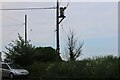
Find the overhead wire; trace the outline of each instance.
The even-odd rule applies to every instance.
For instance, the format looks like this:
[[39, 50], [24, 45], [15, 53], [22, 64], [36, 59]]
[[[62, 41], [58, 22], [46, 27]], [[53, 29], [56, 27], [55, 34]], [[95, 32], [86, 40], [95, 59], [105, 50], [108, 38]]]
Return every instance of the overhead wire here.
[[[7, 10], [5, 11], [13, 10], [11, 11], [20, 10], [34, 10], [47, 9], [56, 9], [56, 7], [50, 7], [46, 8], [17, 8], [9, 9], [11, 8], [5, 9], [0, 9], [1, 10]], [[66, 6], [66, 9], [69, 5], [69, 1]], [[61, 5], [62, 0], [60, 2]], [[18, 29], [17, 27], [16, 32]]]
[[5, 36], [10, 36], [14, 33], [21, 29], [21, 27], [22, 29], [24, 25], [22, 25], [20, 26], [12, 31], [13, 32], [7, 33], [9, 34]]
[[2, 15], [5, 15], [2, 17], [4, 20], [4, 17], [5, 16], [10, 19], [11, 19], [19, 23], [23, 24], [24, 22], [21, 21], [13, 17], [8, 16], [4, 14]]
[[[68, 0], [66, 7], [67, 8], [69, 6], [70, 0]], [[60, 0], [59, 6], [62, 2], [62, 0]]]
[[62, 3], [62, 0], [60, 0], [59, 5]]
[[[54, 6], [54, 7], [42, 8], [37, 7], [39, 8], [12, 8], [10, 9], [11, 8], [5, 9], [0, 9], [1, 10], [33, 10], [46, 9], [56, 9], [58, 8]], [[69, 6], [70, 0], [69, 0], [66, 6], [66, 8]], [[62, 2], [62, 0], [59, 2], [59, 6]]]
[[61, 25], [62, 33], [63, 36], [62, 37], [64, 42], [63, 43], [68, 41], [66, 40], [68, 35], [66, 31], [63, 26], [64, 25]]
[[70, 0], [69, 1], [66, 6], [66, 8], [69, 6]]
[[49, 7], [47, 8], [13, 8], [9, 9], [11, 8], [5, 9], [0, 9], [1, 10], [33, 10], [46, 9], [56, 9], [56, 7]]
[[68, 37], [68, 35], [64, 29], [62, 24], [61, 26], [62, 30], [66, 37], [67, 35]]
[[21, 24], [16, 24], [6, 25], [2, 25], [2, 27], [13, 26], [23, 25], [25, 23]]

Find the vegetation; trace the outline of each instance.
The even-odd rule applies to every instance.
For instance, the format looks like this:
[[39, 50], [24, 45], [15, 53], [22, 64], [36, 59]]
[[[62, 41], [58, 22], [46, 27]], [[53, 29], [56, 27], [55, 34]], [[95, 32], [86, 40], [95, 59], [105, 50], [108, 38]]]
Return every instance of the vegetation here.
[[71, 78], [72, 79], [84, 79], [88, 80], [92, 79], [93, 80], [93, 78], [97, 80], [99, 77], [102, 80], [110, 79], [115, 80], [119, 78], [119, 73], [118, 58], [116, 57], [111, 56], [108, 56], [104, 57], [99, 57], [91, 59], [86, 59], [79, 61], [62, 62], [58, 62], [44, 63], [45, 62], [38, 64], [36, 63], [30, 66], [29, 65], [30, 76], [33, 77], [31, 76], [35, 77], [50, 78], [61, 79], [62, 78], [67, 79]]
[[18, 40], [12, 41], [13, 42], [8, 45], [11, 47], [7, 48], [9, 47], [6, 47], [7, 51], [6, 53], [5, 51], [6, 57], [5, 61], [8, 61], [16, 63], [22, 65], [22, 66], [31, 65], [32, 62], [33, 64], [33, 59], [34, 47], [30, 44], [28, 43], [30, 42], [26, 42], [25, 44], [25, 42], [19, 34], [18, 35]]
[[58, 56], [56, 52], [54, 51], [56, 50], [51, 47], [37, 47], [33, 50], [35, 50], [35, 54], [34, 58], [35, 62], [41, 63], [42, 62], [53, 62], [58, 61], [57, 58], [58, 60], [57, 56]]
[[81, 49], [83, 45], [83, 43], [79, 43], [79, 45], [77, 45], [78, 41], [78, 40], [75, 36], [75, 35], [74, 31], [70, 30], [69, 35], [67, 37], [67, 47], [66, 54], [70, 54], [68, 55], [70, 56], [68, 60], [71, 61], [75, 61], [81, 54], [82, 50]]
[[[100, 79], [101, 80], [111, 79], [114, 80], [119, 79], [120, 74], [119, 72], [120, 68], [119, 65], [120, 67], [119, 61], [120, 63], [120, 58], [109, 55], [109, 56], [102, 57], [90, 58], [78, 61], [75, 61], [76, 58], [73, 57], [69, 58], [74, 60], [68, 61], [61, 61], [57, 60], [57, 54], [56, 54], [54, 49], [50, 47], [36, 47], [32, 46], [29, 42], [25, 43], [25, 42], [19, 34], [18, 36], [18, 40], [14, 41], [8, 45], [11, 47], [6, 47], [7, 51], [6, 53], [6, 57], [5, 61], [11, 61], [18, 64], [22, 66], [28, 70], [29, 70], [30, 74], [30, 78], [40, 78], [50, 80], [55, 80], [56, 78], [60, 80], [62, 79], [60, 78], [68, 80], [69, 79], [74, 79], [91, 80], [98, 80], [99, 77]], [[82, 45], [79, 49], [81, 52], [81, 50]], [[77, 54], [76, 55], [80, 54], [80, 52]], [[74, 40], [75, 39], [71, 40], [74, 41]], [[74, 43], [73, 41], [72, 43]], [[75, 49], [74, 47], [73, 49]], [[70, 48], [69, 50], [71, 50]]]
[[28, 42], [25, 43], [25, 42], [22, 37], [18, 34], [18, 40], [12, 41], [13, 42], [9, 44], [9, 47], [6, 47], [7, 51], [3, 53], [7, 54], [6, 55], [6, 56], [5, 62], [13, 62], [18, 64], [22, 66], [26, 66], [31, 65], [36, 62], [49, 62], [54, 61], [52, 62], [57, 61], [58, 61], [57, 58], [58, 55], [56, 54], [54, 49], [50, 47], [39, 47], [31, 46], [33, 45]]

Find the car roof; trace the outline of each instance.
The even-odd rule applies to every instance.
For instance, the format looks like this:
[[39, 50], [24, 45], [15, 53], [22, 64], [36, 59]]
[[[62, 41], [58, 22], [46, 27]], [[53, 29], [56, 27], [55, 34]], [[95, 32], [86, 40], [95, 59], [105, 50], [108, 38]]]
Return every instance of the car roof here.
[[9, 62], [10, 63], [2, 62], [0, 63], [3, 64], [13, 64]]

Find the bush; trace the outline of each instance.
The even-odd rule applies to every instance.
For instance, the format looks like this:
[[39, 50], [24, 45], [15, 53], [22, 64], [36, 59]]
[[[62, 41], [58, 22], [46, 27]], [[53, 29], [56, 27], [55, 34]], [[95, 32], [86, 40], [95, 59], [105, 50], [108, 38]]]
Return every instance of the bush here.
[[31, 75], [32, 76], [37, 77], [52, 78], [83, 78], [89, 80], [87, 79], [98, 78], [103, 78], [100, 80], [104, 79], [103, 80], [107, 78], [110, 78], [115, 79], [119, 77], [118, 68], [118, 58], [116, 57], [106, 56], [108, 57], [99, 57], [92, 59], [85, 59], [81, 61], [65, 62], [57, 62], [43, 63], [45, 62], [38, 64], [36, 63], [32, 65], [29, 67]]

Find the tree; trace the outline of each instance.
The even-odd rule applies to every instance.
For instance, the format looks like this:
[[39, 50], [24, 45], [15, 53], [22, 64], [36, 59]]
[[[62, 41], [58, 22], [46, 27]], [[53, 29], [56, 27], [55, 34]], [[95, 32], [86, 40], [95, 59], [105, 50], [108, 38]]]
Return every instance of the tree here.
[[75, 38], [75, 34], [71, 29], [67, 37], [67, 47], [68, 51], [67, 49], [67, 54], [69, 54], [69, 60], [71, 61], [75, 61], [81, 54], [82, 49], [81, 51], [81, 49], [83, 45], [83, 42], [80, 42], [78, 46], [77, 42], [78, 44], [78, 40], [79, 39]]
[[57, 56], [58, 56], [56, 53], [55, 49], [54, 49], [51, 47], [36, 47], [35, 50], [35, 58], [34, 56], [35, 59], [33, 60], [37, 60], [35, 61], [39, 63], [40, 62], [53, 62], [58, 61], [57, 58], [58, 60]]
[[10, 47], [6, 47], [7, 51], [3, 53], [7, 54], [6, 55], [5, 61], [8, 61], [16, 63], [20, 65], [24, 66], [32, 64], [34, 60], [33, 61], [34, 53], [34, 48], [31, 43], [30, 45], [28, 41], [26, 43], [20, 35], [19, 33], [18, 36], [18, 40], [12, 41], [12, 43], [8, 44]]
[[39, 47], [31, 46], [33, 45], [28, 42], [29, 41], [25, 42], [22, 37], [18, 34], [18, 40], [12, 41], [13, 42], [9, 44], [8, 43], [9, 47], [6, 47], [7, 51], [3, 53], [7, 54], [6, 55], [6, 57], [4, 61], [9, 62], [13, 62], [18, 64], [22, 66], [27, 66], [32, 64], [36, 62], [46, 62], [61, 61], [57, 59], [59, 58], [57, 58], [58, 56], [55, 50], [56, 49], [54, 49], [51, 47]]

